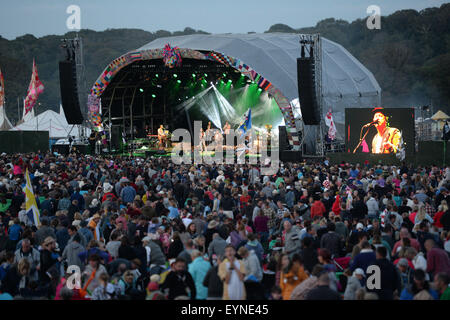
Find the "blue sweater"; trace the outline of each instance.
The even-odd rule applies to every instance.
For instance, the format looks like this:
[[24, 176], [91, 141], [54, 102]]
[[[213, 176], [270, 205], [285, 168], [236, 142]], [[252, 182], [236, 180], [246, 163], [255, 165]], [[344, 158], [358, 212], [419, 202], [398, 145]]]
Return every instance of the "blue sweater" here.
[[353, 271], [358, 268], [361, 268], [365, 273], [366, 271], [368, 266], [374, 264], [376, 260], [376, 256], [374, 251], [369, 251], [371, 252], [362, 252], [355, 256], [354, 260], [353, 261], [350, 266], [350, 269]]

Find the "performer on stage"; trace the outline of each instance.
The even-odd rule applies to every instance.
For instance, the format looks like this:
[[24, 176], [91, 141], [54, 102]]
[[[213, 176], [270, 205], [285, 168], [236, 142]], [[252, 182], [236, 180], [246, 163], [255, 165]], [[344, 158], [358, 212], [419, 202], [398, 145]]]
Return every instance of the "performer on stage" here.
[[200, 128], [199, 139], [199, 146], [200, 152], [206, 151], [206, 142], [205, 144], [206, 135], [203, 129], [204, 128]]
[[93, 154], [95, 154], [95, 146], [97, 138], [97, 132], [94, 130], [92, 130], [89, 139], [90, 149], [90, 153]]
[[159, 148], [162, 149], [165, 147], [166, 137], [167, 139], [166, 131], [161, 123], [159, 130], [158, 128], [158, 132]]
[[380, 154], [381, 153], [387, 154], [390, 153], [396, 153], [400, 146], [401, 137], [401, 133], [398, 128], [389, 127], [387, 120], [382, 108], [376, 108], [373, 110], [374, 114], [373, 121], [378, 121], [375, 124], [375, 128], [377, 129], [377, 133], [374, 137], [372, 141], [372, 153]]
[[226, 135], [230, 133], [231, 126], [228, 122], [227, 120], [223, 128], [224, 134]]

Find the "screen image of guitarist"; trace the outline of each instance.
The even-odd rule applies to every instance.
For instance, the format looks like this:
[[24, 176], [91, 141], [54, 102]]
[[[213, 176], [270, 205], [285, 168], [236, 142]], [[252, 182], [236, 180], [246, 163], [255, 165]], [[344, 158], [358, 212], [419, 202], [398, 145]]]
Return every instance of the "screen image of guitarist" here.
[[345, 129], [346, 151], [349, 153], [361, 153], [377, 155], [393, 155], [403, 158], [406, 153], [411, 153], [415, 151], [415, 115], [414, 108], [409, 107], [395, 108], [371, 107], [373, 108], [345, 108]]
[[376, 127], [377, 132], [372, 141], [372, 153], [378, 154], [381, 153], [396, 153], [399, 147], [401, 139], [401, 132], [397, 128], [389, 127], [387, 124], [386, 117], [382, 111], [383, 110], [375, 110], [373, 118], [375, 129]]

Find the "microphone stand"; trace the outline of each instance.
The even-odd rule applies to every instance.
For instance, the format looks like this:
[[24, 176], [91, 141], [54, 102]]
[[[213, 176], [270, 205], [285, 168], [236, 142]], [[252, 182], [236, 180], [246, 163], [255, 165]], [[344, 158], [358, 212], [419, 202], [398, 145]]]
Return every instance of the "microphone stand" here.
[[[366, 132], [362, 138], [361, 137], [362, 132], [364, 128], [364, 126], [363, 126], [360, 133], [360, 137], [359, 142], [355, 149], [354, 149], [353, 153], [356, 153], [356, 151], [360, 146], [367, 135], [369, 131], [369, 128]], [[370, 127], [371, 126], [367, 127], [370, 128]]]

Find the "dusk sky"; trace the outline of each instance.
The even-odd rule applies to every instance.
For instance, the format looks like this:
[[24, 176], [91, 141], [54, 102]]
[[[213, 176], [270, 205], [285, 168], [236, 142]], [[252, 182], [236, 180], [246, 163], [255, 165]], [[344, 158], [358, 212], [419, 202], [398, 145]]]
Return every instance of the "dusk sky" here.
[[0, 35], [5, 38], [10, 39], [27, 34], [32, 34], [38, 37], [53, 34], [63, 34], [69, 31], [66, 26], [66, 21], [69, 16], [66, 12], [67, 7], [72, 4], [77, 5], [81, 8], [81, 29], [92, 29], [98, 31], [102, 31], [109, 28], [137, 28], [153, 32], [159, 30], [178, 31], [188, 27], [214, 33], [232, 33], [265, 32], [272, 24], [283, 23], [295, 28], [313, 26], [320, 20], [331, 17], [351, 21], [368, 16], [366, 10], [369, 5], [379, 5], [383, 16], [402, 9], [412, 9], [419, 10], [429, 7], [437, 7], [449, 1], [433, 0], [320, 0], [316, 1], [298, 0], [181, 0], [159, 1], [149, 0], [2, 0], [0, 12]]

